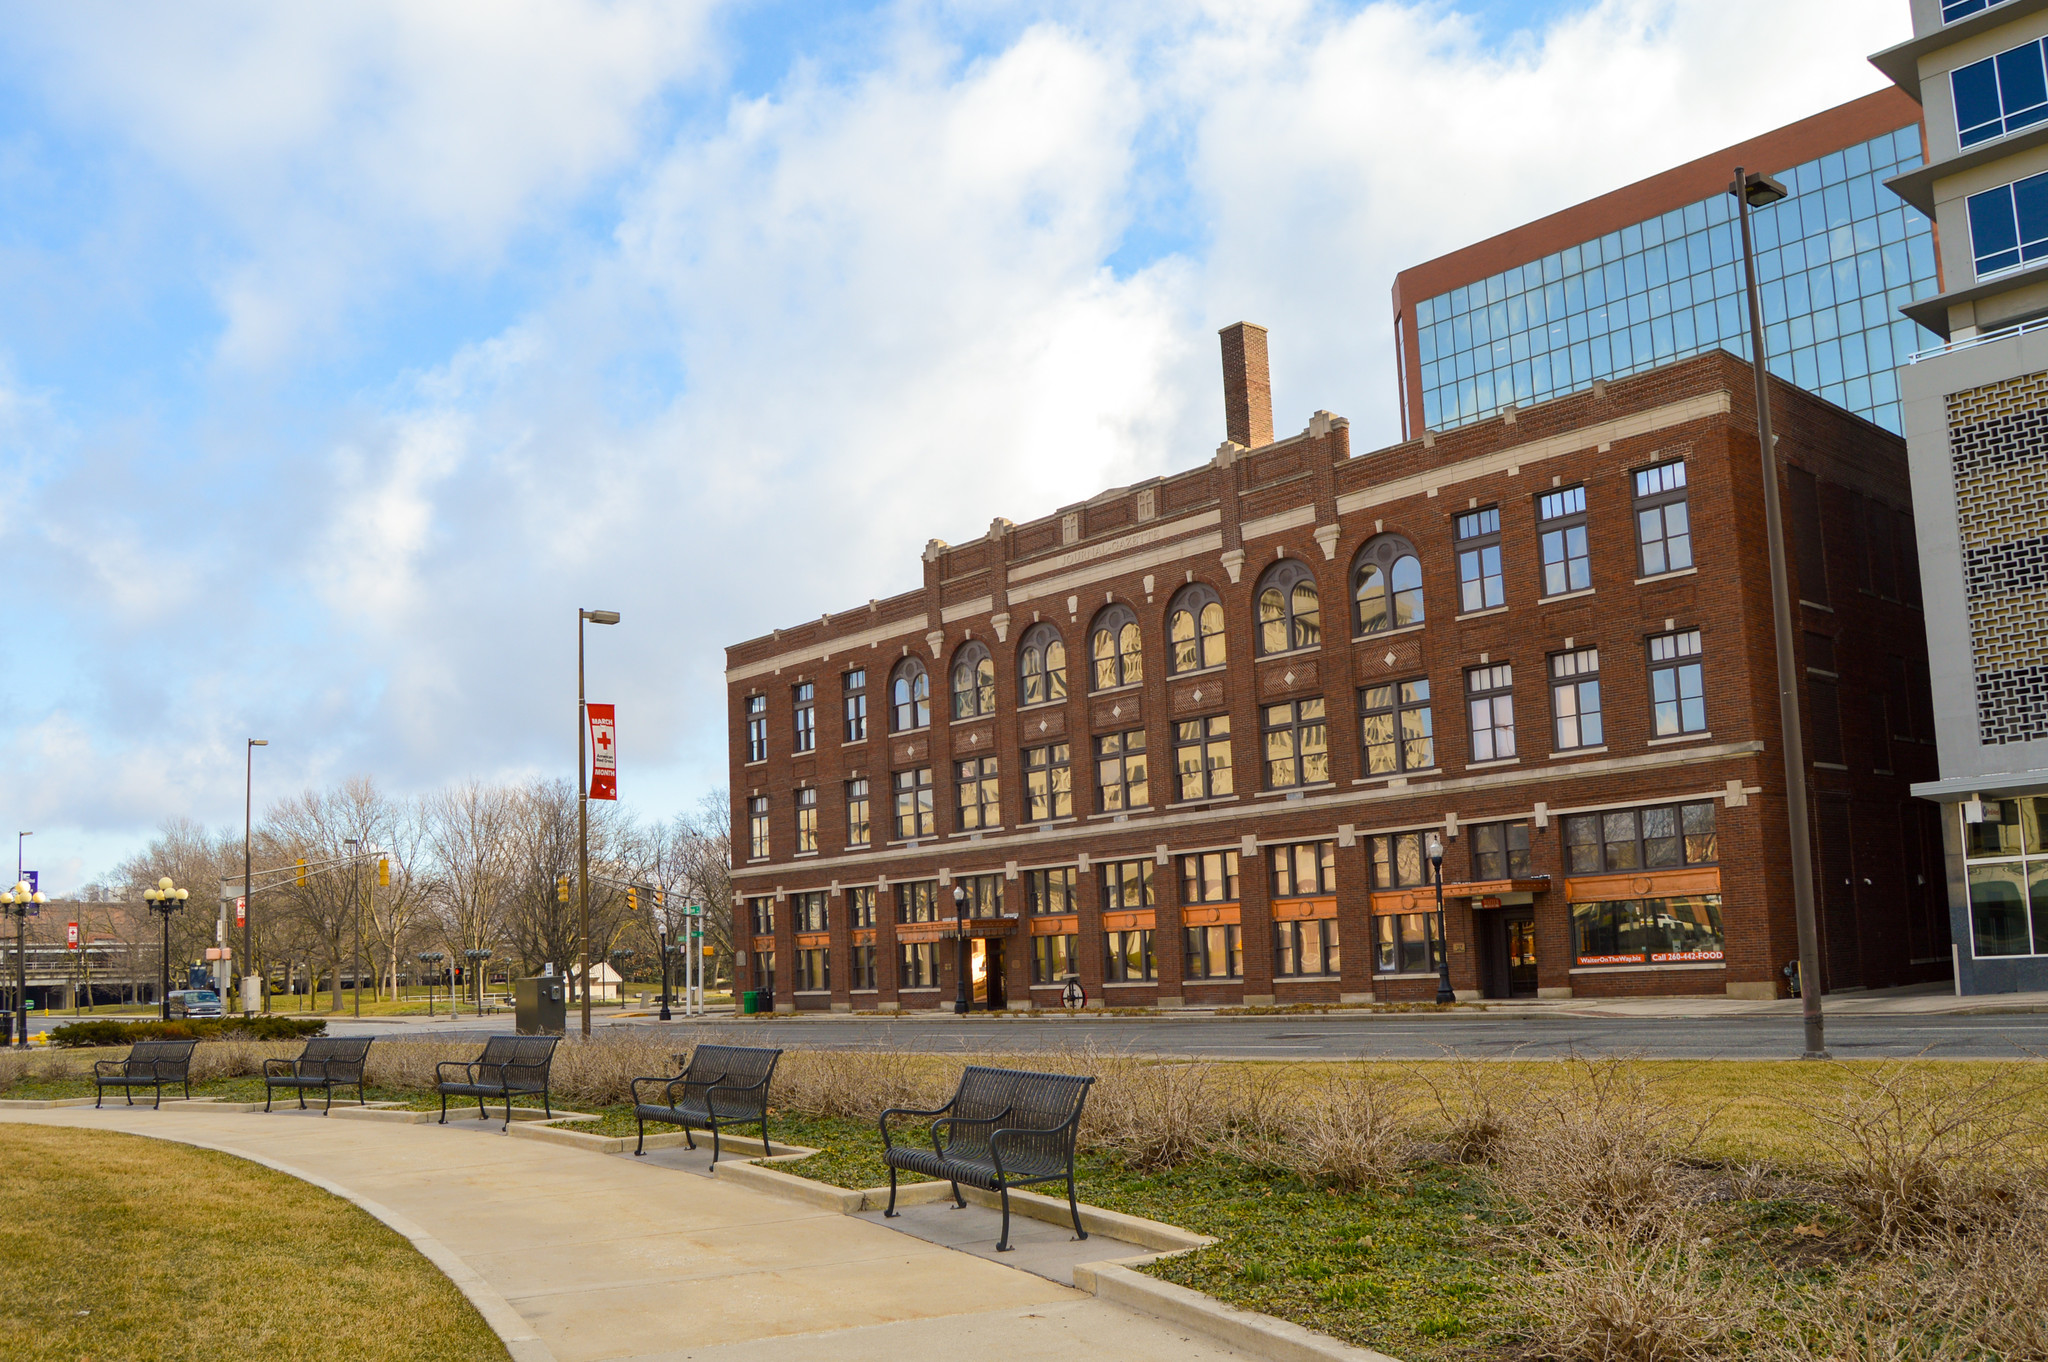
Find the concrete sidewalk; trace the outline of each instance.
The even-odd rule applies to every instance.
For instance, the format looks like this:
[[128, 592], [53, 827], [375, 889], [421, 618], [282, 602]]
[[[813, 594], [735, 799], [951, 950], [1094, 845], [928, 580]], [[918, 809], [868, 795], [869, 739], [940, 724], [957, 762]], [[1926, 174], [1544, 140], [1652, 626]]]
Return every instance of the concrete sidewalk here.
[[128, 1132], [168, 1138], [248, 1156], [348, 1195], [408, 1235], [475, 1300], [521, 1362], [678, 1361], [873, 1362], [995, 1354], [1030, 1362], [1110, 1355], [1124, 1362], [1201, 1362], [1242, 1357], [1207, 1338], [1035, 1275], [885, 1228], [678, 1168], [499, 1135], [495, 1124], [414, 1125], [209, 1110], [206, 1104], [168, 1103], [162, 1110], [77, 1108], [0, 1112], [0, 1120]]

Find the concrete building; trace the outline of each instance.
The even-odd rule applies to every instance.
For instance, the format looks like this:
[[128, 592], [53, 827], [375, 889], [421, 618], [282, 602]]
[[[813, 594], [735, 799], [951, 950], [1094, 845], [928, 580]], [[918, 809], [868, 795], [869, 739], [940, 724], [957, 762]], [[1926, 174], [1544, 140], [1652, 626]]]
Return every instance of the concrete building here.
[[1872, 58], [1876, 65], [1925, 108], [1928, 164], [1890, 180], [1892, 190], [1938, 222], [1945, 288], [1905, 309], [1938, 337], [1900, 371], [1927, 617], [1940, 778], [1914, 788], [1941, 805], [1959, 990], [1976, 993], [2048, 988], [2048, 604], [2048, 57], [2048, 0], [1911, 0], [1915, 38]]
[[[962, 953], [976, 1007], [1056, 1007], [1071, 976], [1096, 1006], [1430, 999], [1444, 957], [1460, 996], [1692, 994], [1781, 997], [1795, 944], [1759, 460], [1749, 367], [1720, 349], [1372, 452], [1353, 452], [1346, 420], [1318, 411], [1301, 431], [1275, 439], [1263, 329], [1239, 323], [1222, 333], [1227, 438], [1213, 459], [955, 544], [929, 542], [918, 588], [734, 645], [727, 650], [740, 979], [786, 1009], [888, 1010], [950, 1006]], [[1907, 788], [1933, 774], [1903, 441], [1867, 421], [1782, 382], [1773, 390], [1801, 590], [1801, 662], [1820, 850], [1827, 987], [1881, 986], [1946, 976], [1950, 956], [1936, 811]], [[1438, 935], [1424, 848], [1443, 838], [1448, 951]]]
[[1771, 372], [1897, 434], [1903, 430], [1895, 370], [1906, 355], [1936, 342], [1915, 304], [1940, 291], [1929, 208], [1903, 201], [1884, 182], [1921, 166], [1920, 109], [1905, 93], [1889, 88], [1712, 154], [1410, 269], [1398, 275], [1392, 294], [1405, 436], [1449, 429], [1720, 347], [1748, 360], [1750, 343], [1733, 201], [1725, 191], [1735, 165], [1774, 174], [1792, 191], [1789, 198], [1754, 215]]

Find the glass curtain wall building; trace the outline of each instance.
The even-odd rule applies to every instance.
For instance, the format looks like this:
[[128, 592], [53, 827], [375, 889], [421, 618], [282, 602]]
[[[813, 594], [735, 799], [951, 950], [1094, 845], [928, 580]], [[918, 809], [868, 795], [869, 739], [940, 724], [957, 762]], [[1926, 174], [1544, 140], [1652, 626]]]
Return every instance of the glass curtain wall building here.
[[1766, 169], [1784, 182], [1791, 195], [1754, 216], [1771, 371], [1897, 434], [1904, 430], [1895, 368], [1940, 338], [1899, 314], [1898, 308], [1941, 291], [1934, 237], [1929, 218], [1882, 183], [1922, 165], [1918, 109], [1901, 110], [1871, 97], [1836, 112], [1828, 128], [1793, 126], [1405, 273], [1396, 289], [1406, 434], [1451, 429], [1582, 389], [1594, 380], [1627, 376], [1721, 347], [1748, 359], [1750, 346], [1734, 200], [1724, 190], [1736, 163]]

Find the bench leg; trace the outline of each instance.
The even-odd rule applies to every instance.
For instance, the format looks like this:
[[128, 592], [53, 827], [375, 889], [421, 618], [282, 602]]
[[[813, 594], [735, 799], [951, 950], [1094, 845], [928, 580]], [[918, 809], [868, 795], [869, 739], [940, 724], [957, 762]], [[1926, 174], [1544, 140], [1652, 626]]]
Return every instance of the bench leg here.
[[720, 1133], [715, 1116], [711, 1119], [710, 1127], [713, 1138], [713, 1159], [711, 1163], [715, 1166], [719, 1159], [721, 1149], [720, 1142]]
[[966, 1209], [966, 1204], [957, 1181], [953, 1181], [951, 1185], [953, 1195], [956, 1202], [956, 1209]]
[[487, 1106], [485, 1100], [481, 1094], [478, 1095], [479, 1107], [479, 1120], [487, 1120], [488, 1116]]
[[1007, 1240], [1010, 1222], [1010, 1206], [1007, 1182], [999, 1188], [1002, 1208], [1002, 1225], [997, 1248], [997, 1252], [1007, 1252], [1012, 1249]]
[[1083, 1227], [1079, 1218], [1074, 1179], [1071, 1170], [1067, 1179], [1067, 1188], [1069, 1196], [1070, 1208], [1077, 1239], [1085, 1241], [1089, 1236]]
[[444, 1089], [440, 1094], [441, 1107], [439, 1123], [445, 1125], [447, 1117], [447, 1094]]
[[500, 1131], [508, 1131], [512, 1117], [512, 1095], [509, 1090], [505, 1093], [506, 1109], [505, 1121]]
[[302, 1111], [307, 1109], [304, 1095], [305, 1091], [303, 1087], [296, 1089], [298, 1096], [298, 1103]]
[[644, 1118], [639, 1117], [636, 1112], [637, 1133], [635, 1155], [644, 1157]]
[[95, 1109], [100, 1109], [102, 1103], [104, 1090], [104, 1085], [96, 1082], [96, 1094]]
[[266, 1114], [270, 1113], [272, 1109], [271, 1103], [274, 1092], [274, 1088], [266, 1082], [266, 1101], [264, 1110]]
[[895, 1208], [897, 1193], [898, 1170], [892, 1165], [889, 1170], [890, 1182], [890, 1192], [889, 1201], [884, 1213], [885, 1218], [895, 1218], [898, 1213]]

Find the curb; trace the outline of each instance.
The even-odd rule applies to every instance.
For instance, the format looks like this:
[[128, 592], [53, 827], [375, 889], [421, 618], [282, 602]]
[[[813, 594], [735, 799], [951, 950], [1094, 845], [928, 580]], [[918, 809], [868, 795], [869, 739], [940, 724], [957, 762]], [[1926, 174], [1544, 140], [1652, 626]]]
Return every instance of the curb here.
[[1356, 1347], [1277, 1318], [1231, 1306], [1205, 1294], [1132, 1271], [1122, 1263], [1143, 1260], [1123, 1260], [1077, 1265], [1073, 1271], [1076, 1286], [1101, 1298], [1205, 1334], [1252, 1357], [1279, 1362], [1398, 1362], [1386, 1354]]
[[[1162, 1222], [1106, 1210], [1083, 1203], [1079, 1206], [1082, 1227], [1088, 1232], [1136, 1244], [1162, 1254], [1182, 1252], [1208, 1246], [1218, 1241]], [[1071, 1227], [1072, 1220], [1066, 1200], [1022, 1189], [1011, 1189], [1010, 1200], [1013, 1213], [1046, 1223]], [[965, 1185], [960, 1189], [966, 1201], [989, 1208], [1000, 1209], [1000, 1195]], [[939, 1188], [939, 1194], [929, 1199], [940, 1200], [950, 1197], [950, 1186], [942, 1181], [911, 1186]], [[887, 1188], [869, 1189], [867, 1196], [878, 1198], [873, 1209], [886, 1205]], [[899, 1193], [899, 1205], [906, 1204]]]

